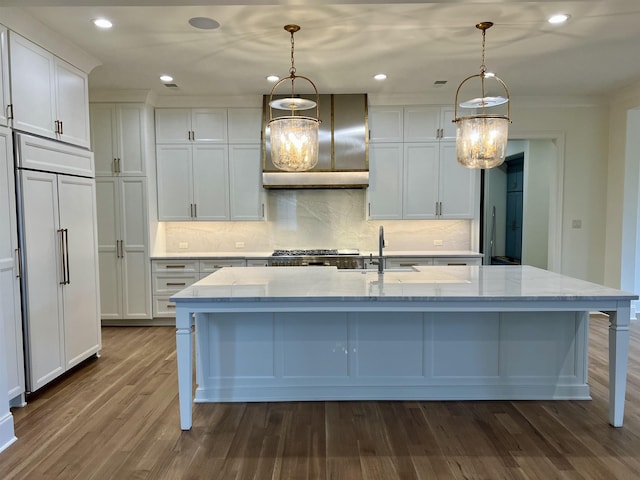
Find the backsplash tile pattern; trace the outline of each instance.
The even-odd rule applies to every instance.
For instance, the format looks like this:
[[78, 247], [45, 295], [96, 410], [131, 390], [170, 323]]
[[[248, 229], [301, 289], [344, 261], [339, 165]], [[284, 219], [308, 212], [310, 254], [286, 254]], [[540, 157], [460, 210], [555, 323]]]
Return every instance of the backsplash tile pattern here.
[[[358, 248], [363, 252], [376, 251], [378, 243], [378, 227], [383, 224], [389, 250], [397, 251], [418, 250], [471, 250], [471, 220], [426, 220], [396, 221], [388, 220], [370, 221], [366, 219], [366, 190], [271, 190], [266, 193], [267, 221], [261, 222], [165, 222], [166, 253], [207, 252], [269, 252], [274, 249], [301, 248]], [[235, 248], [236, 242], [244, 242], [244, 249]], [[442, 246], [434, 246], [434, 240], [442, 240]], [[179, 248], [180, 243], [188, 243], [188, 248]]]

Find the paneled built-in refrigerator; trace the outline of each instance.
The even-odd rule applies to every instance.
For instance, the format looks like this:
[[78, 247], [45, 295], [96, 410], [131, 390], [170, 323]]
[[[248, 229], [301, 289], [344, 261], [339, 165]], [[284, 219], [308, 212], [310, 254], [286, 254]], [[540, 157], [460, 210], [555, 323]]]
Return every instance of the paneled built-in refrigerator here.
[[101, 347], [97, 242], [96, 203], [93, 156], [92, 152], [58, 142], [25, 135], [15, 135], [18, 199], [19, 236], [22, 258], [22, 293], [26, 380], [28, 393], [37, 390], [69, 369], [98, 353]]

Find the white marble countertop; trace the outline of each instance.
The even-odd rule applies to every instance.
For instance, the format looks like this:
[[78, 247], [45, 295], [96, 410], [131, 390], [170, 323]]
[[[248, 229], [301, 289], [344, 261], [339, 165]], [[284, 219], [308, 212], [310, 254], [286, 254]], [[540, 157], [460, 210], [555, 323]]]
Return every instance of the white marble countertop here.
[[483, 301], [536, 300], [559, 301], [627, 300], [638, 299], [636, 295], [529, 266], [418, 266], [410, 270], [388, 270], [381, 276], [376, 271], [358, 270], [339, 270], [334, 267], [245, 267], [223, 268], [171, 297], [178, 305], [182, 302], [210, 302], [329, 301], [369, 301], [373, 300], [400, 301]]
[[[272, 251], [265, 252], [241, 251], [229, 251], [225, 252], [221, 251], [213, 252], [175, 252], [157, 253], [151, 256], [151, 259], [159, 260], [182, 259], [221, 258], [268, 258], [272, 256]], [[420, 257], [424, 256], [429, 257], [482, 257], [483, 253], [463, 250], [432, 250], [396, 251], [384, 249], [384, 257]], [[368, 257], [372, 254], [377, 257], [378, 251], [367, 251], [361, 250], [360, 257]]]

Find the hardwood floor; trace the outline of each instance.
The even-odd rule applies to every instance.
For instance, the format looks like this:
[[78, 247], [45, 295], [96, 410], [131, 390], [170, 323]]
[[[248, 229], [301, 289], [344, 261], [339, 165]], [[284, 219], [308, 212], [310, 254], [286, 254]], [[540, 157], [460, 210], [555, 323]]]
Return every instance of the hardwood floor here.
[[593, 401], [341, 402], [312, 402], [199, 404], [194, 407], [194, 428], [187, 433], [179, 430], [174, 329], [169, 327], [103, 327], [103, 355], [30, 399], [27, 407], [13, 410], [18, 441], [0, 455], [0, 479], [313, 479], [640, 479], [640, 322], [632, 323], [625, 425], [618, 429], [608, 426], [607, 319], [599, 315], [590, 321], [590, 379]]

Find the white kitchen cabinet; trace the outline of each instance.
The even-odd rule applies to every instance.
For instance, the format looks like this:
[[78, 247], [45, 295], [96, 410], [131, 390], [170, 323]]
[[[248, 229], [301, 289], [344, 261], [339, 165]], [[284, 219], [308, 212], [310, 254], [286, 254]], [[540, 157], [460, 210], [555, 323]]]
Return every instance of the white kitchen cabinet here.
[[146, 177], [101, 177], [96, 180], [99, 267], [100, 275], [100, 300], [102, 320], [131, 320], [151, 318], [151, 290], [149, 273], [147, 199]]
[[262, 117], [263, 113], [261, 108], [228, 108], [228, 144], [260, 144], [262, 132]]
[[370, 143], [420, 142], [455, 139], [456, 133], [455, 126], [452, 122], [454, 115], [454, 106], [374, 106], [369, 109]]
[[227, 110], [223, 108], [157, 108], [155, 112], [156, 132], [156, 144], [220, 143], [227, 143]]
[[12, 400], [22, 395], [25, 391], [22, 326], [21, 314], [19, 253], [18, 249], [15, 188], [11, 131], [7, 128], [0, 126], [0, 225], [4, 226], [0, 230], [0, 322], [0, 328], [4, 329], [4, 342], [3, 349], [6, 361], [8, 386], [8, 399]]
[[368, 112], [369, 134], [371, 143], [402, 142], [404, 137], [403, 128], [403, 107], [399, 106], [376, 106], [369, 108]]
[[458, 164], [455, 158], [455, 142], [447, 141], [418, 143], [383, 143], [370, 145], [370, 183], [368, 191], [368, 219], [474, 219], [479, 207], [479, 174], [477, 170], [464, 168]]
[[253, 220], [260, 220], [264, 218], [264, 204], [262, 182], [261, 157], [261, 144], [239, 144], [237, 145], [229, 145], [229, 173], [230, 219], [242, 221]]
[[450, 266], [477, 266], [482, 265], [482, 257], [461, 257], [458, 256], [454, 257], [433, 257], [433, 264], [441, 266], [443, 265]]
[[110, 176], [114, 175], [127, 176], [144, 176], [146, 172], [146, 152], [144, 140], [145, 124], [145, 105], [136, 103], [91, 103], [90, 108], [91, 145], [94, 152], [96, 176]]
[[424, 266], [433, 265], [433, 257], [426, 256], [410, 257], [399, 257], [389, 256], [385, 258], [385, 268], [390, 269], [406, 268], [408, 269], [415, 266]]
[[20, 170], [22, 215], [22, 239], [23, 251], [26, 330], [28, 340], [27, 371], [29, 391], [35, 391], [67, 370], [100, 350], [98, 268], [95, 189], [94, 179], [25, 170]]
[[88, 75], [21, 36], [11, 32], [9, 45], [10, 55], [10, 78], [12, 101], [13, 129], [35, 134], [89, 148]]
[[406, 142], [421, 142], [439, 140], [446, 140], [455, 139], [456, 133], [455, 128], [455, 124], [452, 123], [454, 110], [452, 106], [405, 106], [403, 113], [404, 117], [403, 126], [403, 140]]
[[430, 142], [428, 143], [414, 143], [404, 144], [403, 181], [403, 219], [436, 219], [438, 194], [439, 146], [438, 142]]
[[368, 219], [402, 219], [402, 203], [403, 181], [402, 171], [403, 157], [403, 143], [381, 143], [379, 144], [370, 144], [369, 151], [369, 186], [367, 190], [368, 204]]
[[9, 126], [10, 114], [10, 109], [9, 66], [8, 43], [8, 29], [0, 24], [0, 109], [0, 126]]
[[189, 286], [199, 280], [224, 267], [245, 267], [246, 259], [212, 258], [204, 259], [164, 260], [152, 260], [153, 311], [153, 318], [175, 318], [175, 304], [169, 300], [170, 296]]
[[157, 145], [158, 212], [159, 219], [165, 221], [190, 220], [227, 220], [229, 216], [228, 171], [228, 150], [226, 145]]

